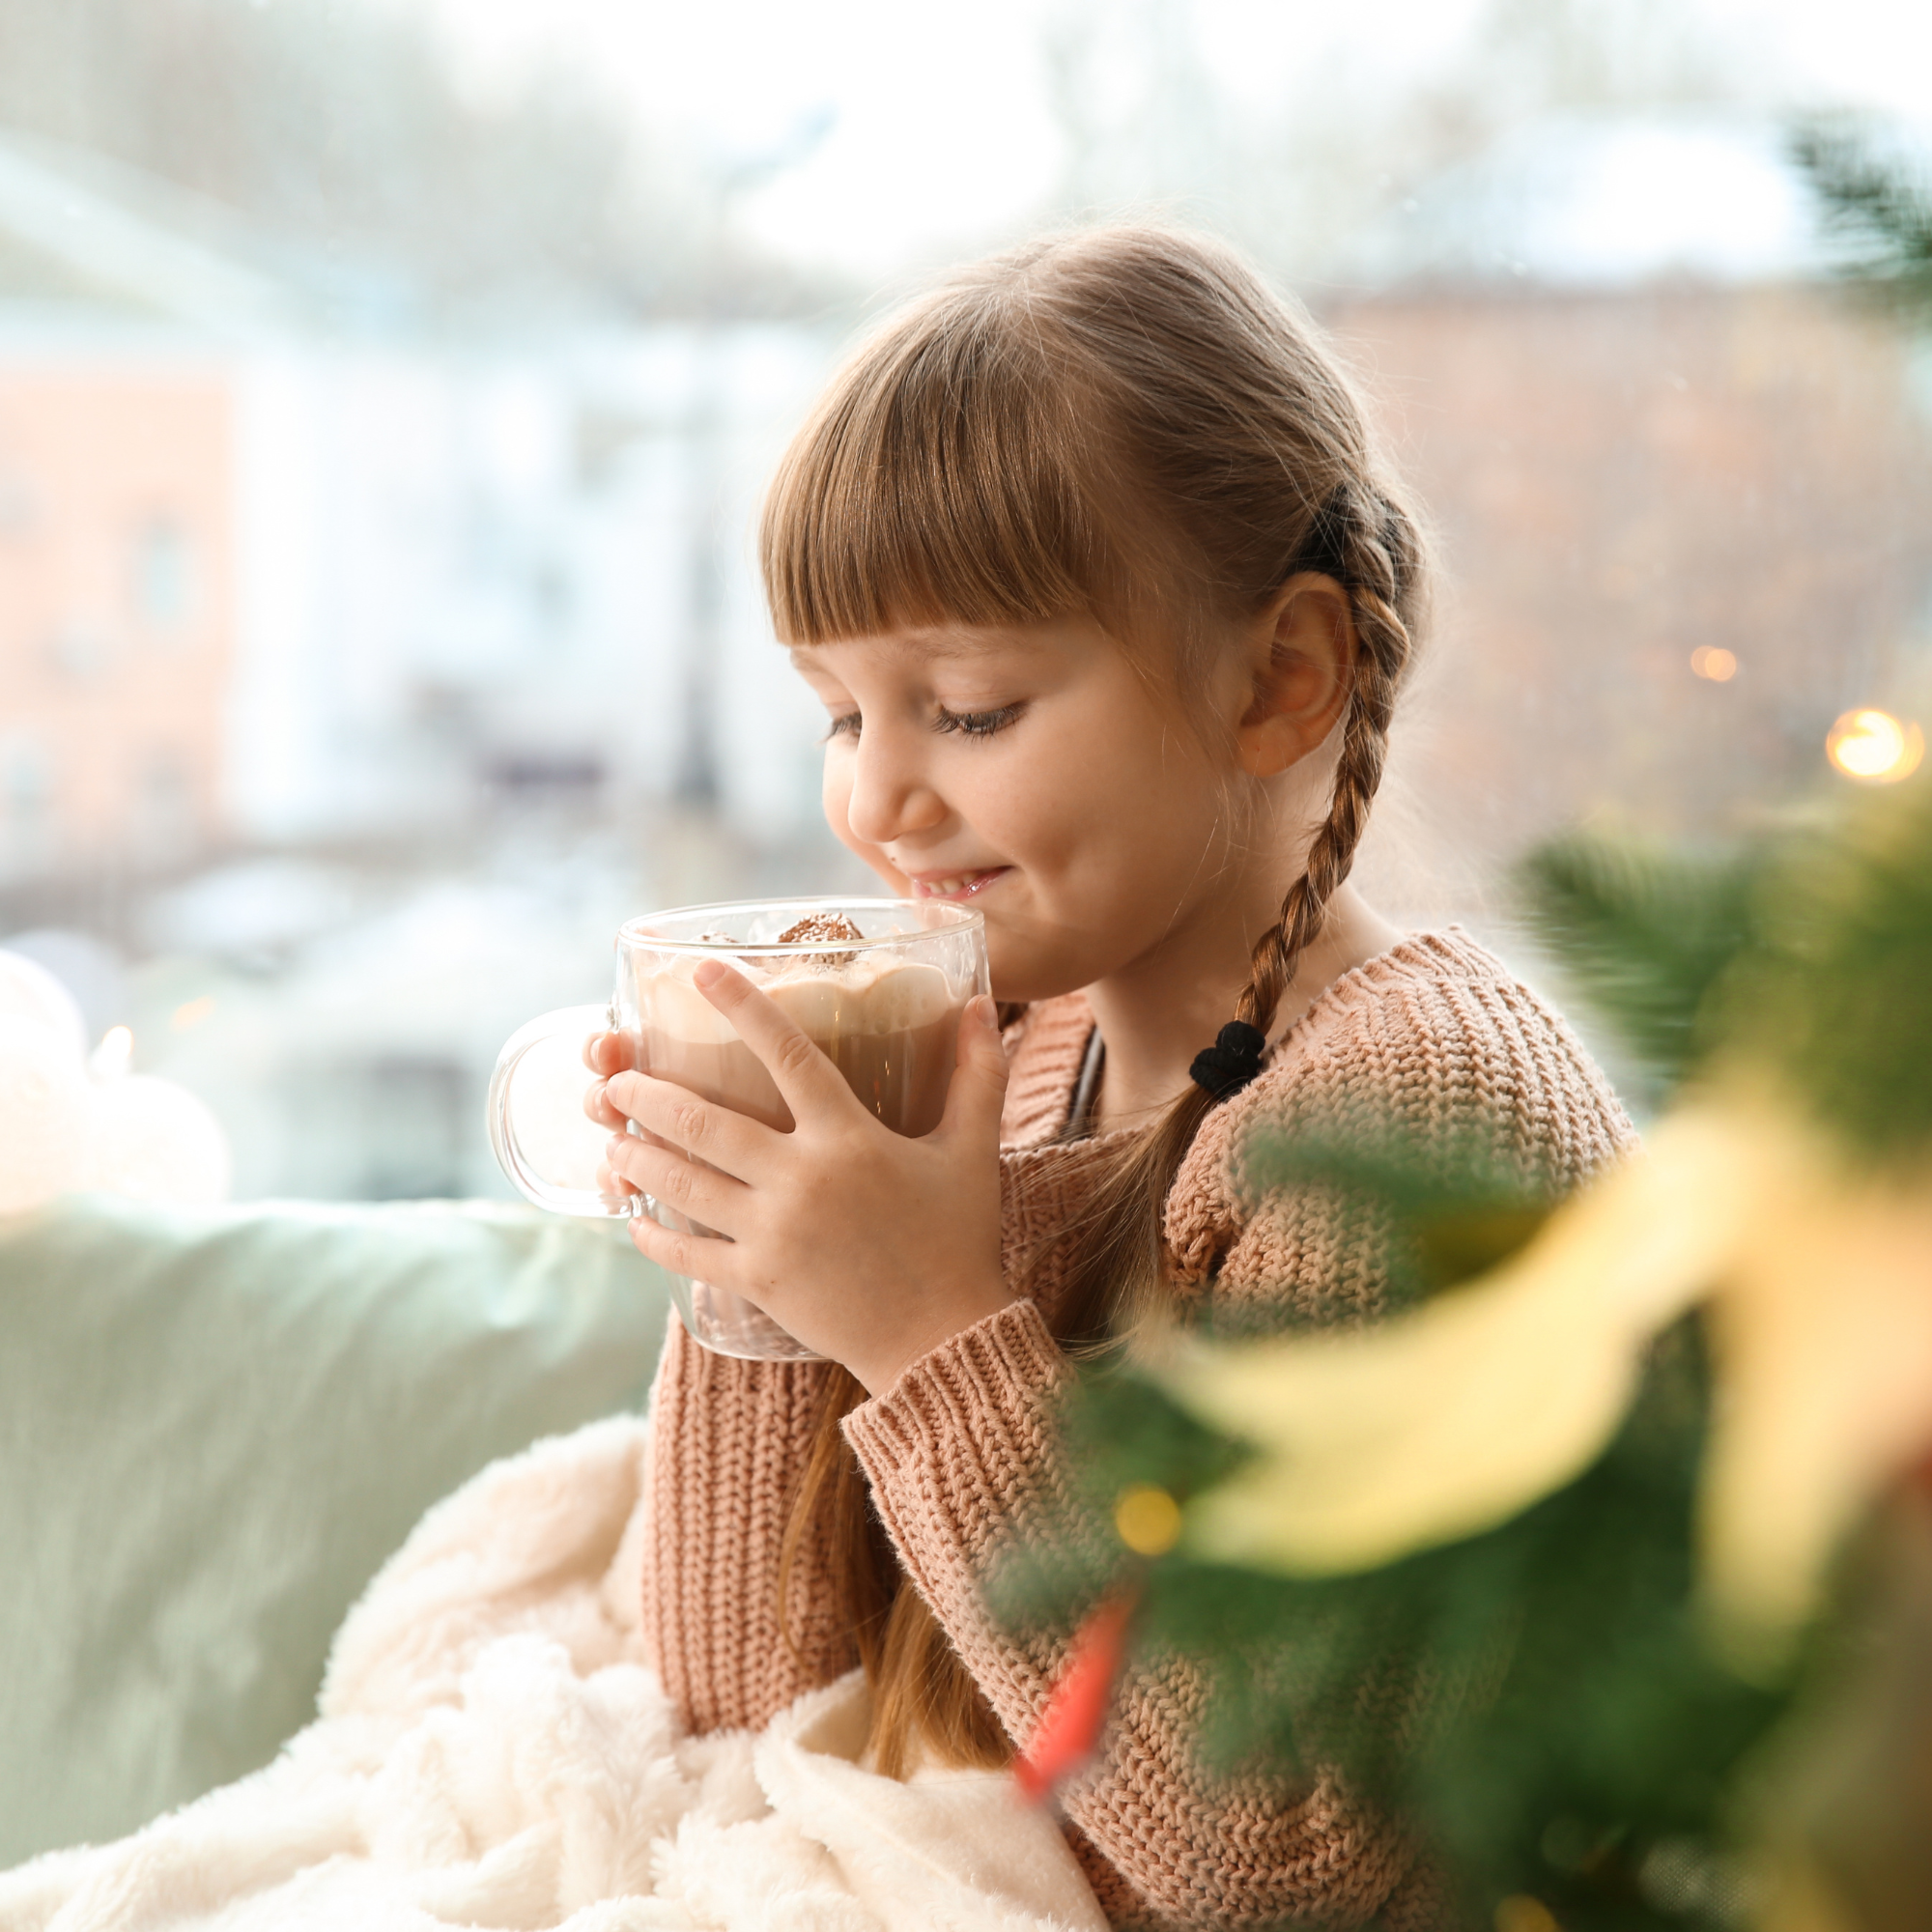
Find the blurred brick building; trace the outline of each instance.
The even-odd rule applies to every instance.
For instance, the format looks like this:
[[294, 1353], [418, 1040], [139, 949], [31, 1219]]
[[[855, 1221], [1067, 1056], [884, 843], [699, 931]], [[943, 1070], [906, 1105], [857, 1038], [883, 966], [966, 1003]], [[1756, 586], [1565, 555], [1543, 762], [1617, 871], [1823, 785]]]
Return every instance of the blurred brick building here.
[[121, 852], [136, 862], [163, 862], [207, 844], [221, 827], [222, 735], [234, 644], [230, 384], [217, 373], [167, 359], [25, 356], [0, 350], [0, 878]]
[[[1516, 287], [1414, 292], [1334, 308], [1325, 316], [1361, 370], [1441, 540], [1445, 591], [1408, 729], [1407, 783], [1440, 835], [1492, 860], [1558, 826], [1604, 810], [1663, 833], [1722, 833], [1824, 775], [1823, 741], [1832, 719], [1854, 704], [1925, 705], [1932, 661], [1932, 402], [1923, 352], [1891, 321], [1832, 287], [1657, 286], [1559, 293]], [[1728, 679], [1697, 675], [1699, 649], [1736, 660]]]
[[184, 861], [223, 836], [223, 741], [238, 646], [233, 345], [247, 332], [287, 316], [274, 283], [196, 233], [202, 213], [185, 201], [152, 210], [60, 169], [11, 137], [0, 144], [0, 884], [72, 867], [146, 869]]

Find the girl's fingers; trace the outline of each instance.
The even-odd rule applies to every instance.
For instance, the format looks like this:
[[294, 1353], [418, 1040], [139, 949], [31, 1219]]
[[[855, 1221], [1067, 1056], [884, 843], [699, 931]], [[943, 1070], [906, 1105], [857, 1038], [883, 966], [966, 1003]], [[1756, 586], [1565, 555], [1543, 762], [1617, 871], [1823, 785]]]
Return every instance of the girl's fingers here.
[[613, 1136], [606, 1154], [610, 1169], [636, 1191], [649, 1195], [675, 1213], [728, 1236], [736, 1232], [750, 1189], [727, 1175], [627, 1135]]
[[599, 1165], [596, 1176], [596, 1186], [598, 1193], [614, 1206], [620, 1205], [639, 1191], [607, 1162]]
[[772, 1130], [745, 1116], [702, 1100], [685, 1089], [631, 1070], [614, 1075], [605, 1086], [608, 1101], [620, 1115], [617, 1126], [633, 1121], [653, 1140], [697, 1157], [727, 1174], [746, 1180], [755, 1179], [767, 1142], [774, 1138]]
[[586, 1089], [582, 1104], [584, 1113], [594, 1123], [614, 1131], [621, 1131], [626, 1123], [626, 1118], [611, 1103], [609, 1097], [607, 1081], [599, 1080]]
[[611, 1030], [587, 1036], [582, 1048], [582, 1059], [586, 1068], [606, 1079], [630, 1064], [629, 1044], [621, 1034]]
[[811, 1038], [790, 1020], [783, 1009], [737, 971], [715, 959], [706, 959], [694, 970], [693, 982], [705, 999], [723, 1014], [767, 1068], [796, 1121], [836, 1108], [854, 1108], [858, 1105], [841, 1074]]
[[734, 1244], [728, 1240], [668, 1229], [647, 1215], [637, 1215], [629, 1224], [633, 1244], [649, 1259], [668, 1271], [742, 1293], [745, 1290], [734, 1278]]
[[586, 1067], [599, 1077], [584, 1093], [583, 1111], [592, 1122], [609, 1129], [621, 1130], [625, 1120], [610, 1102], [606, 1094], [606, 1083], [611, 1076], [629, 1065], [629, 1047], [622, 1035], [614, 1032], [590, 1035], [584, 1041], [582, 1057]]
[[993, 1000], [980, 994], [966, 1004], [959, 1029], [955, 1067], [938, 1133], [962, 1136], [969, 1142], [997, 1146], [1009, 1075], [1008, 1063]]

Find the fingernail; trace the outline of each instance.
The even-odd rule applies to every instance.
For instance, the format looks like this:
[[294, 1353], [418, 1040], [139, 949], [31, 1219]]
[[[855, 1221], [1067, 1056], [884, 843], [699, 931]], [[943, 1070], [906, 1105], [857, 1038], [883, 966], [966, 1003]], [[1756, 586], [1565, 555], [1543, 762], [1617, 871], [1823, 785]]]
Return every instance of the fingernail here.
[[621, 1156], [625, 1151], [630, 1137], [623, 1134], [613, 1134], [607, 1143], [607, 1154], [613, 1161]]
[[994, 1001], [988, 995], [976, 995], [969, 1004], [969, 1011], [974, 1023], [992, 1031], [998, 1031], [997, 1012]]
[[718, 983], [724, 976], [726, 969], [723, 963], [715, 959], [707, 958], [700, 961], [696, 967], [693, 974], [693, 983], [701, 991]]

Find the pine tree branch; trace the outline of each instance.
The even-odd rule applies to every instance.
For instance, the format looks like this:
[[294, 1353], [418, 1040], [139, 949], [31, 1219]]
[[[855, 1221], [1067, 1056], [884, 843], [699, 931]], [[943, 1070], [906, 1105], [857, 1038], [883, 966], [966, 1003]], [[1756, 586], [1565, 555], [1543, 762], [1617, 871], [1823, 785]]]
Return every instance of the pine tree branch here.
[[1844, 241], [1851, 252], [1841, 271], [1917, 309], [1932, 310], [1932, 187], [1922, 170], [1912, 170], [1878, 128], [1863, 118], [1832, 115], [1799, 123], [1789, 136], [1789, 151], [1818, 198], [1827, 227]]

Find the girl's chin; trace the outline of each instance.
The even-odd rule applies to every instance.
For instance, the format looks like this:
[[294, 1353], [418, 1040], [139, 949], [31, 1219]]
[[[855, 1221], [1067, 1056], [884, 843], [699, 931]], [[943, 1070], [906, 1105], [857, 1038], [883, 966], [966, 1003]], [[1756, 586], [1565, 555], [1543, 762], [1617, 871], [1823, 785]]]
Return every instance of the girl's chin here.
[[1034, 1005], [1079, 991], [1090, 981], [1076, 962], [1057, 958], [1009, 933], [1003, 933], [997, 922], [989, 918], [987, 927], [991, 994], [999, 1004]]

